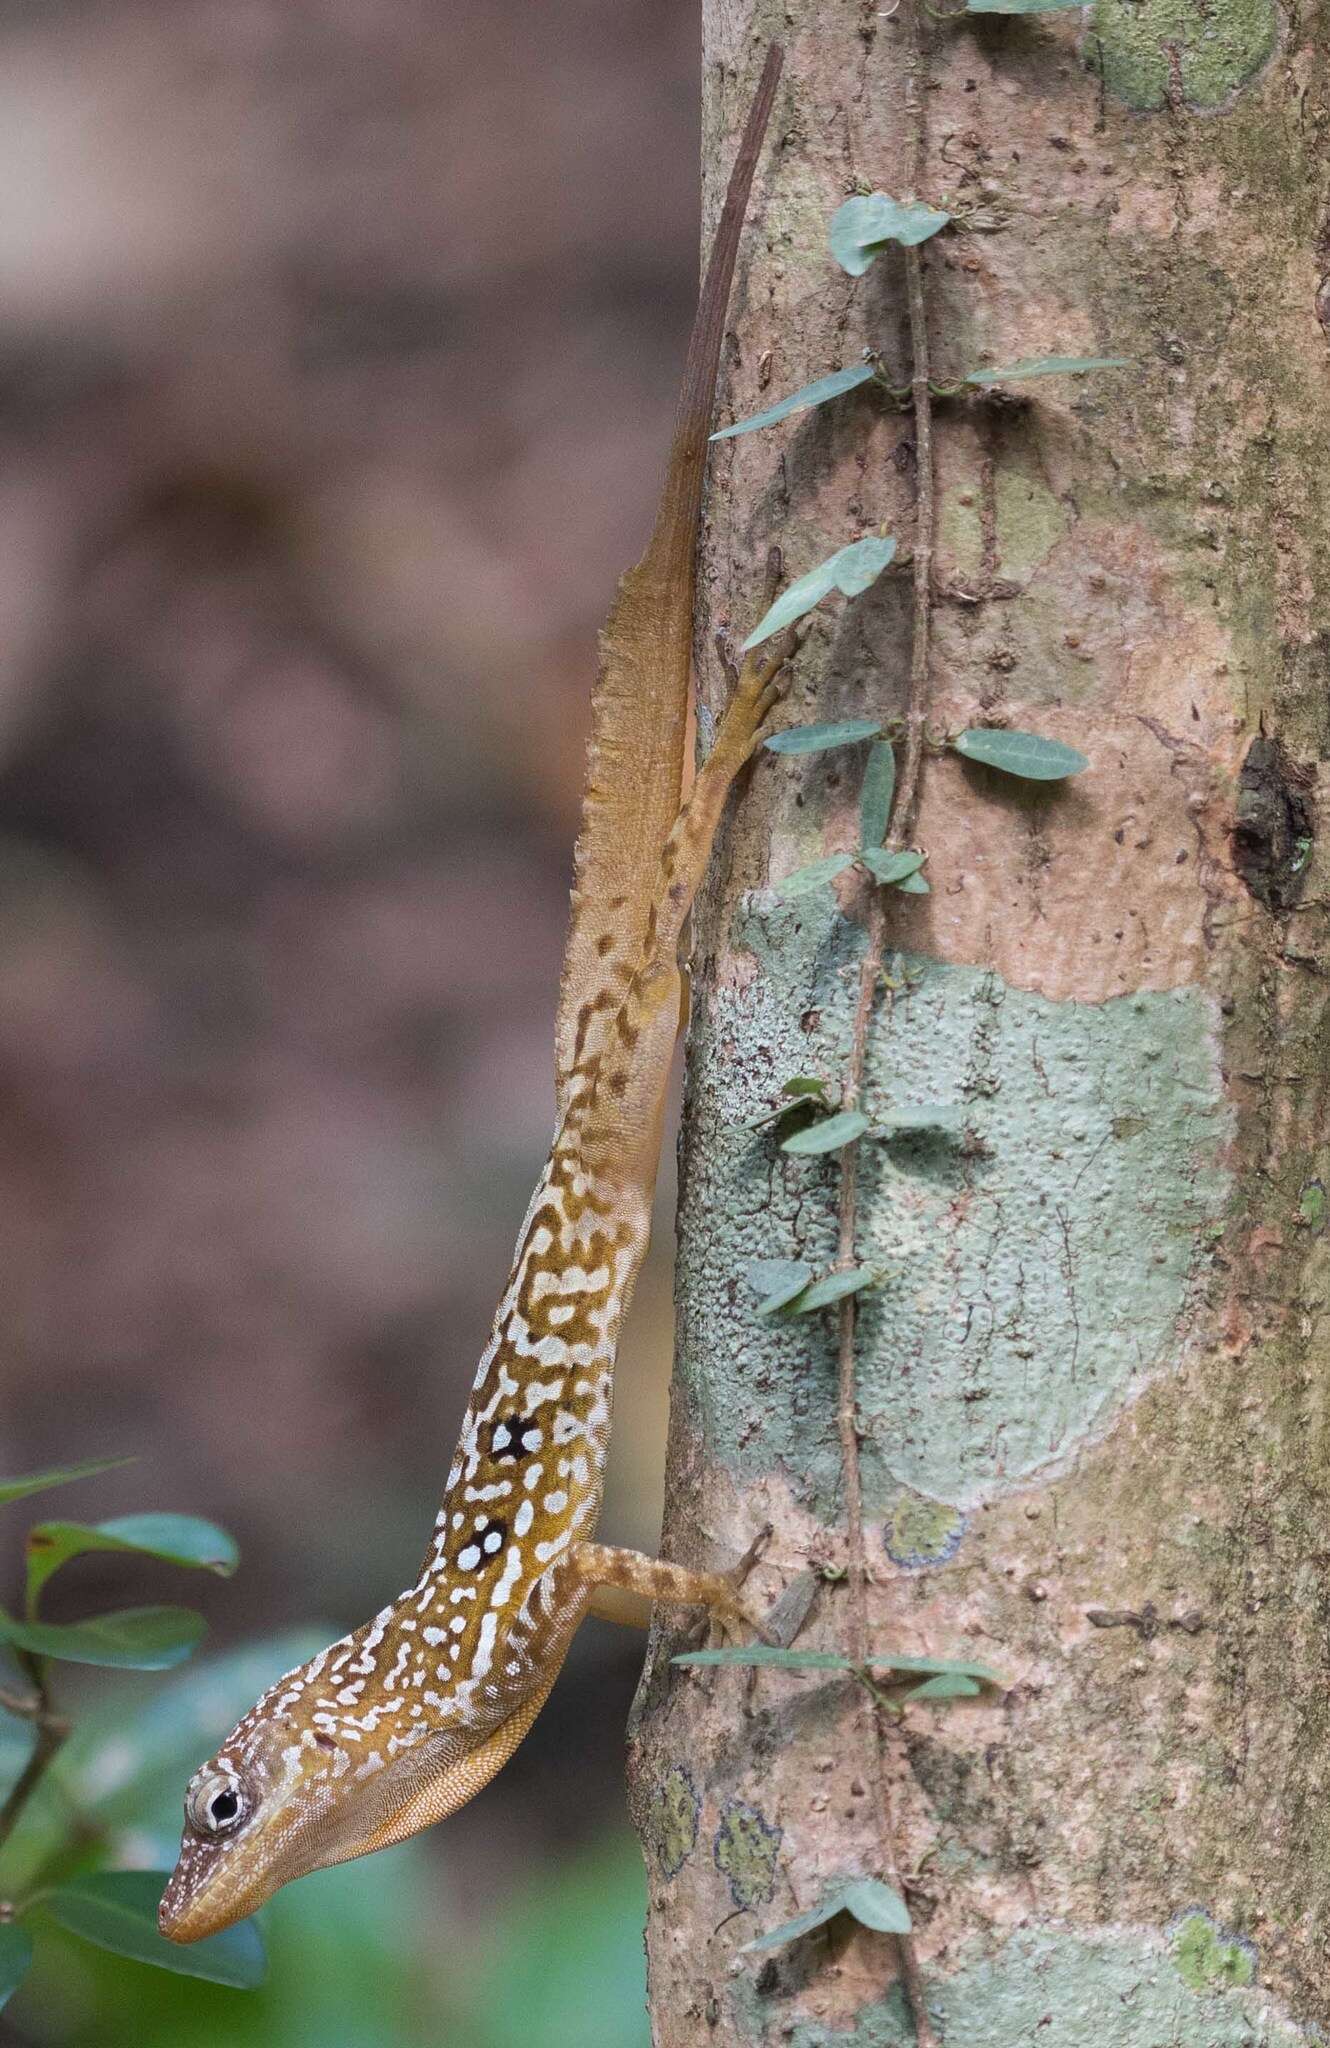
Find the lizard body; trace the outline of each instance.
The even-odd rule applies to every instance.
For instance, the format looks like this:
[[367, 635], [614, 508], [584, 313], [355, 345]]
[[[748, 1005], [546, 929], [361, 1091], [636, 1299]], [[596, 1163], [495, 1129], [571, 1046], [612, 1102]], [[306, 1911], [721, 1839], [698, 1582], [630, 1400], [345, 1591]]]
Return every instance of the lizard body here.
[[180, 1856], [161, 1904], [161, 1929], [174, 1940], [194, 1941], [249, 1913], [291, 1878], [396, 1842], [459, 1808], [505, 1763], [544, 1703], [579, 1623], [603, 1587], [741, 1613], [732, 1580], [608, 1549], [591, 1541], [601, 1500], [618, 1336], [648, 1239], [665, 1091], [680, 1014], [679, 941], [732, 780], [749, 755], [775, 694], [782, 653], [749, 659], [687, 801], [679, 808], [690, 664], [696, 542], [715, 374], [740, 228], [782, 61], [773, 47], [745, 127], [698, 307], [660, 513], [645, 557], [624, 579], [603, 637], [556, 1040], [558, 1124], [476, 1378], [430, 1548], [415, 1582], [372, 1620], [273, 1685], [190, 1782]]

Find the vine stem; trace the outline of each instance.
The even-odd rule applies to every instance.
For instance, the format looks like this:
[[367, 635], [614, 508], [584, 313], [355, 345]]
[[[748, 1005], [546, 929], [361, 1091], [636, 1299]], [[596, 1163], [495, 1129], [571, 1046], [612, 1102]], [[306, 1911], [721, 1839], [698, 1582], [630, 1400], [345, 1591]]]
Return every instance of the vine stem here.
[[35, 1724], [36, 1739], [27, 1763], [0, 1808], [0, 1847], [5, 1844], [14, 1830], [31, 1796], [66, 1739], [69, 1731], [68, 1723], [53, 1711], [43, 1662], [26, 1652], [18, 1652], [17, 1657], [33, 1685], [33, 1699], [21, 1709]]
[[[911, 382], [916, 442], [916, 497], [912, 571], [911, 657], [903, 743], [887, 847], [897, 852], [909, 841], [917, 811], [929, 692], [932, 609], [932, 571], [936, 517], [930, 353], [922, 253], [917, 245], [903, 249], [911, 343]], [[862, 1666], [868, 1655], [868, 1576], [865, 1550], [856, 1367], [856, 1298], [852, 1293], [840, 1303], [838, 1333], [838, 1424], [847, 1524], [848, 1654]], [[862, 1093], [869, 1031], [883, 967], [886, 925], [883, 889], [872, 890], [842, 1107], [856, 1109]], [[901, 17], [904, 46], [905, 117], [910, 165], [910, 190], [917, 194], [926, 170], [926, 48], [922, 11], [927, 0], [908, 0]], [[888, 1719], [877, 1699], [868, 1701], [883, 1878], [903, 1894], [897, 1855]], [[857, 1263], [859, 1143], [855, 1141], [841, 1152], [837, 1268], [848, 1269]], [[897, 1936], [901, 1980], [911, 2012], [918, 2048], [938, 2048], [913, 1935]]]

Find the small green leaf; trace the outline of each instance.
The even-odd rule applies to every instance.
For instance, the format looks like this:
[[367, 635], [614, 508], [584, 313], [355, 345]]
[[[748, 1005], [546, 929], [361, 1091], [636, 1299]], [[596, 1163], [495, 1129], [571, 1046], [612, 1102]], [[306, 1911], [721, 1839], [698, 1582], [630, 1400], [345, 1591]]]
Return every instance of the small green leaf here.
[[978, 1696], [982, 1690], [981, 1685], [972, 1678], [958, 1674], [939, 1674], [910, 1689], [906, 1696], [908, 1700], [940, 1700]]
[[838, 876], [854, 864], [855, 855], [846, 853], [827, 857], [804, 866], [783, 879], [777, 886], [781, 896], [795, 897], [810, 893], [821, 886], [828, 885]]
[[670, 1659], [673, 1664], [699, 1666], [747, 1666], [776, 1667], [794, 1670], [828, 1670], [852, 1672], [855, 1668], [851, 1660], [842, 1653], [789, 1649], [773, 1645], [754, 1644], [747, 1646], [731, 1646], [679, 1654]]
[[889, 739], [881, 738], [871, 747], [865, 769], [860, 804], [862, 846], [867, 850], [880, 849], [885, 838], [894, 796], [896, 775], [894, 750]]
[[1057, 781], [1082, 772], [1088, 765], [1086, 757], [1060, 742], [1020, 730], [1001, 728], [970, 728], [960, 733], [952, 743], [956, 752], [964, 757], [1026, 780]]
[[152, 1606], [104, 1614], [80, 1623], [56, 1624], [19, 1621], [0, 1614], [0, 1639], [40, 1656], [110, 1668], [152, 1670], [167, 1669], [187, 1659], [207, 1629], [202, 1616], [189, 1609], [166, 1606]]
[[798, 1098], [814, 1097], [825, 1098], [827, 1085], [821, 1077], [800, 1075], [787, 1079], [782, 1085], [782, 1093], [787, 1096]]
[[743, 651], [748, 651], [796, 622], [836, 589], [849, 598], [860, 594], [870, 586], [894, 558], [897, 546], [894, 539], [869, 536], [845, 546], [788, 586], [776, 599], [759, 624], [743, 643]]
[[887, 1653], [880, 1654], [872, 1653], [866, 1659], [866, 1668], [874, 1673], [892, 1672], [910, 1676], [959, 1676], [977, 1680], [981, 1683], [1000, 1686], [1005, 1682], [989, 1667], [980, 1663], [924, 1657], [898, 1656]]
[[48, 1578], [67, 1560], [88, 1552], [134, 1552], [185, 1567], [205, 1569], [227, 1577], [238, 1565], [238, 1550], [231, 1536], [213, 1524], [192, 1516], [158, 1512], [126, 1516], [93, 1525], [68, 1522], [52, 1522], [36, 1526], [28, 1532], [27, 1591], [31, 1608]]
[[931, 893], [930, 885], [920, 872], [908, 876], [898, 885], [902, 893], [922, 895]]
[[[982, 369], [968, 374], [964, 382], [979, 387], [989, 387], [997, 384], [1054, 375], [1078, 375], [1101, 370], [1131, 366], [1130, 359], [1050, 356], [1042, 358], [1023, 360], [1012, 365], [996, 369]], [[1044, 11], [1044, 7], [1014, 6], [975, 8], [972, 0], [969, 11], [1014, 12]], [[1051, 0], [1054, 5], [1076, 4], [1076, 0]]]
[[198, 1942], [182, 1945], [168, 1941], [158, 1932], [156, 1908], [170, 1873], [163, 1871], [113, 1871], [82, 1877], [59, 1887], [43, 1903], [53, 1918], [68, 1931], [103, 1949], [177, 1974], [200, 1978], [234, 1988], [254, 1988], [264, 1980], [266, 1964], [262, 1940], [252, 1921], [244, 1921]]
[[888, 1137], [922, 1131], [959, 1132], [964, 1130], [964, 1110], [960, 1105], [924, 1105], [899, 1111], [880, 1114], [874, 1122], [879, 1136]]
[[738, 436], [763, 428], [799, 411], [818, 406], [874, 378], [873, 365], [865, 364], [832, 373], [801, 388], [767, 409], [711, 435], [713, 441]]
[[915, 849], [889, 853], [879, 847], [867, 846], [860, 851], [860, 859], [881, 885], [900, 885], [916, 874], [923, 864], [925, 856]]
[[765, 749], [776, 753], [797, 754], [827, 750], [873, 738], [882, 731], [880, 722], [867, 720], [848, 720], [843, 721], [787, 727], [764, 740]]
[[878, 1277], [874, 1268], [859, 1267], [843, 1271], [833, 1272], [813, 1284], [797, 1299], [792, 1312], [801, 1314], [827, 1307], [875, 1283]]
[[788, 1944], [845, 1912], [873, 1931], [901, 1934], [909, 1933], [912, 1925], [905, 1903], [890, 1887], [876, 1879], [860, 1879], [838, 1886], [828, 1893], [820, 1905], [745, 1944], [743, 1953]]
[[134, 1462], [133, 1458], [115, 1458], [90, 1461], [62, 1468], [56, 1468], [7, 1480], [0, 1481], [0, 1505], [89, 1476]]
[[757, 1308], [757, 1315], [764, 1318], [773, 1314], [796, 1298], [813, 1278], [813, 1269], [804, 1262], [792, 1260], [756, 1260], [749, 1265], [746, 1276], [751, 1286], [763, 1297]]
[[31, 1963], [33, 1951], [32, 1941], [25, 1929], [13, 1923], [0, 1923], [0, 2010], [4, 2007], [23, 1980]]
[[847, 198], [832, 217], [828, 237], [831, 253], [846, 272], [854, 277], [865, 273], [876, 255], [891, 242], [912, 247], [931, 237], [947, 224], [952, 215], [916, 200], [901, 202], [883, 193]]
[[902, 1935], [910, 1932], [912, 1923], [904, 1900], [889, 1886], [879, 1879], [866, 1878], [858, 1880], [847, 1887], [843, 1895], [844, 1908], [862, 1925], [874, 1931]]
[[870, 1119], [860, 1111], [843, 1111], [805, 1127], [782, 1141], [781, 1151], [799, 1156], [819, 1155], [841, 1149], [863, 1135], [870, 1127]]

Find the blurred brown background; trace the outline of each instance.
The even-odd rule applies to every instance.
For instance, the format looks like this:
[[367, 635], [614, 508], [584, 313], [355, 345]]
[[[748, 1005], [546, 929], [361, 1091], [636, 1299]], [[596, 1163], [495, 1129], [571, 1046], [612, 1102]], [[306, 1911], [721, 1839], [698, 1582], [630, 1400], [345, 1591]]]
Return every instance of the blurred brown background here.
[[[524, 1203], [550, 1137], [552, 1016], [597, 624], [648, 527], [696, 283], [697, 25], [692, 0], [121, 0], [0, 0], [0, 1169], [5, 1381], [0, 1471], [122, 1452], [141, 1462], [67, 1498], [86, 1517], [158, 1505], [212, 1515], [237, 1532], [245, 1559], [237, 1580], [194, 1587], [219, 1642], [319, 1616], [337, 1629], [360, 1621], [415, 1571]], [[573, 1843], [619, 1810], [621, 1737], [640, 1647], [593, 1624], [536, 1731], [502, 1779], [440, 1839], [457, 1904], [477, 1910], [506, 1886], [512, 1857]], [[654, 1542], [669, 1336], [666, 1231], [626, 1347], [607, 1533]], [[178, 1577], [94, 1559], [61, 1576], [51, 1614], [182, 1595]]]

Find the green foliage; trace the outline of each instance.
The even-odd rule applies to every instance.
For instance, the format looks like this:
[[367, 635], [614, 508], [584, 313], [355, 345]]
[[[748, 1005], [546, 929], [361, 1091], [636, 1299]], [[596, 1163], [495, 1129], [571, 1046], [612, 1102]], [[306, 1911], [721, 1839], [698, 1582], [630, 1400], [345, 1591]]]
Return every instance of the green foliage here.
[[771, 425], [796, 412], [818, 406], [848, 391], [874, 379], [875, 369], [870, 363], [832, 373], [805, 386], [761, 412], [715, 433], [710, 438], [714, 441], [739, 436]]
[[813, 1278], [813, 1269], [803, 1261], [785, 1260], [753, 1261], [748, 1270], [749, 1283], [763, 1296], [756, 1310], [759, 1317], [766, 1318], [786, 1307], [800, 1294]]
[[885, 839], [894, 798], [896, 778], [895, 754], [890, 739], [879, 738], [870, 749], [861, 790], [860, 812], [861, 826], [861, 859], [870, 867]]
[[776, 753], [797, 754], [827, 750], [873, 738], [882, 731], [881, 723], [869, 720], [849, 720], [787, 727], [764, 740], [765, 749]]
[[761, 1950], [788, 1944], [845, 1912], [872, 1931], [896, 1934], [910, 1933], [912, 1923], [904, 1899], [881, 1880], [860, 1878], [839, 1885], [826, 1895], [821, 1904], [746, 1944], [745, 1951]]
[[972, 728], [961, 732], [951, 743], [957, 754], [1021, 779], [1039, 781], [1058, 781], [1082, 772], [1089, 765], [1085, 756], [1060, 742], [1027, 732], [1004, 728]]
[[44, 1910], [64, 1928], [101, 1948], [184, 1976], [199, 1977], [228, 1987], [250, 1989], [262, 1982], [265, 1972], [265, 1952], [256, 1926], [245, 1921], [209, 1938], [183, 1946], [168, 1941], [157, 1930], [157, 1906], [169, 1874], [165, 1871], [109, 1871], [79, 1878], [54, 1890], [44, 1901]]
[[26, 1975], [33, 1957], [33, 1942], [25, 1929], [13, 1923], [0, 1923], [0, 2010], [5, 2006]]
[[914, 246], [933, 236], [950, 221], [951, 215], [917, 200], [901, 202], [883, 193], [847, 198], [832, 217], [828, 238], [832, 256], [851, 277], [865, 274], [875, 257], [890, 244]]
[[858, 1110], [839, 1112], [794, 1133], [783, 1141], [781, 1150], [799, 1156], [815, 1156], [842, 1149], [866, 1133], [871, 1128], [870, 1119]]
[[876, 1270], [870, 1267], [862, 1266], [830, 1273], [810, 1285], [791, 1305], [791, 1312], [799, 1314], [808, 1313], [830, 1306], [874, 1284], [878, 1277]]
[[22, 1476], [0, 1482], [0, 1506], [37, 1492], [65, 1485], [77, 1480], [135, 1462], [128, 1458], [115, 1458], [90, 1461]]
[[922, 867], [925, 856], [920, 851], [910, 850], [888, 853], [880, 848], [871, 846], [862, 849], [859, 857], [880, 884], [904, 886]]
[[787, 897], [797, 897], [829, 884], [854, 864], [856, 856], [846, 853], [823, 858], [802, 867], [783, 879], [778, 885], [781, 894]]
[[207, 1630], [203, 1617], [191, 1609], [166, 1606], [152, 1606], [104, 1614], [81, 1622], [60, 1624], [20, 1621], [0, 1614], [0, 1638], [35, 1656], [110, 1668], [152, 1670], [168, 1669], [189, 1657]]
[[[1095, 371], [1131, 366], [1128, 358], [1081, 358], [1050, 356], [1036, 359], [1027, 359], [1001, 369], [983, 369], [968, 374], [964, 382], [979, 387], [990, 387], [998, 384], [1055, 375], [1080, 375]], [[1043, 0], [1043, 4], [1033, 6], [971, 7], [970, 11], [1007, 12], [1023, 12], [1046, 11], [1050, 5], [1060, 6], [1077, 4], [1077, 0]]]
[[111, 1551], [135, 1553], [181, 1566], [203, 1569], [228, 1577], [240, 1561], [235, 1541], [216, 1525], [198, 1518], [172, 1513], [149, 1513], [123, 1517], [93, 1525], [70, 1522], [49, 1522], [30, 1529], [27, 1540], [27, 1595], [30, 1613], [34, 1613], [41, 1587], [62, 1564], [82, 1553]]
[[742, 644], [747, 652], [803, 618], [834, 590], [850, 598], [865, 591], [892, 561], [896, 552], [895, 539], [870, 536], [848, 544], [797, 579], [778, 596], [756, 628]]

